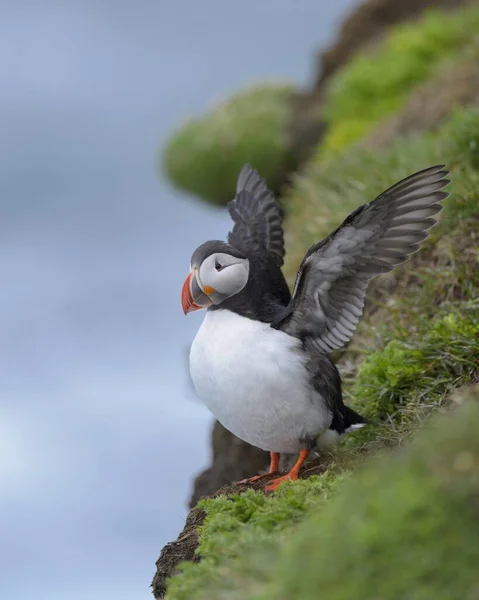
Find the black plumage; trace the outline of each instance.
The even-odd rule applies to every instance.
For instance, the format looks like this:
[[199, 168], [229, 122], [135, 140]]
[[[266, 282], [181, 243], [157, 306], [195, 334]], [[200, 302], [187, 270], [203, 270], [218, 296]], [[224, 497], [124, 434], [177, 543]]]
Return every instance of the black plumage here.
[[221, 241], [206, 242], [195, 251], [193, 258], [199, 264], [209, 255], [218, 252], [225, 252], [237, 256], [249, 258], [250, 270], [248, 282], [241, 292], [225, 300], [219, 306], [211, 306], [208, 310], [227, 309], [246, 317], [270, 323], [291, 300], [291, 294], [281, 269], [284, 256], [284, 237], [280, 213], [272, 192], [267, 189], [265, 181], [248, 165], [244, 166], [238, 178], [236, 197], [228, 205], [229, 212], [234, 223], [234, 227], [228, 236], [229, 245]]
[[420, 248], [420, 243], [428, 236], [428, 231], [436, 222], [435, 216], [442, 208], [440, 204], [449, 194], [441, 190], [449, 183], [443, 164], [419, 172], [397, 183], [371, 202], [359, 207], [329, 236], [309, 249], [299, 269], [291, 301], [285, 309], [279, 312], [273, 323], [274, 327], [300, 338], [308, 337], [322, 353], [328, 353], [342, 346], [350, 340], [362, 315], [367, 285], [372, 278], [389, 271], [406, 260]]

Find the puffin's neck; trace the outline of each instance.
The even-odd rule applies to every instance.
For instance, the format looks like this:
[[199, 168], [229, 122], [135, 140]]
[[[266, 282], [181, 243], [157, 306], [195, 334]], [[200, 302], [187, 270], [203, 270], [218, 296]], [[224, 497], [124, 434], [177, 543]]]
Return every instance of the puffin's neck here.
[[250, 296], [243, 291], [232, 297], [224, 301], [219, 305], [213, 305], [208, 308], [208, 311], [214, 311], [224, 309], [244, 317], [268, 323], [273, 321], [275, 316], [281, 307], [273, 302], [269, 299], [263, 299], [260, 301], [256, 298]]

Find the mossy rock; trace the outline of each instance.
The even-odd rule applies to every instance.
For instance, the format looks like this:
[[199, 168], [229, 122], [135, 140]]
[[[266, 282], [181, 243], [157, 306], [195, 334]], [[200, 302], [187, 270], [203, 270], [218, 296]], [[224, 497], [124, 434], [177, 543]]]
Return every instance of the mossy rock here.
[[479, 33], [479, 7], [473, 6], [459, 10], [455, 13], [428, 11], [422, 19], [413, 24], [403, 24], [394, 28], [383, 44], [379, 44], [375, 51], [363, 52], [353, 59], [333, 80], [323, 110], [323, 117], [328, 124], [328, 131], [318, 151], [323, 156], [343, 149], [364, 136], [384, 118], [400, 109], [414, 88], [429, 78], [440, 63], [449, 57], [459, 54]]
[[375, 600], [472, 600], [479, 597], [479, 546], [477, 539], [479, 528], [479, 514], [477, 501], [479, 494], [479, 387], [469, 393], [475, 398], [454, 413], [440, 418], [407, 450], [393, 457], [387, 457], [366, 469], [342, 489], [340, 494], [317, 514], [304, 522], [287, 547], [278, 561], [264, 595], [255, 597], [282, 599]]
[[456, 399], [462, 406], [434, 420], [410, 447], [375, 460], [353, 476], [334, 478], [333, 474], [294, 484], [286, 484], [278, 495], [267, 498], [252, 491], [242, 496], [219, 498], [204, 504], [208, 515], [200, 531], [200, 563], [185, 565], [183, 572], [170, 581], [167, 599], [172, 600], [291, 600], [316, 600], [321, 597], [330, 600], [475, 600], [479, 594], [479, 547], [477, 543], [479, 480], [479, 385], [463, 391]]
[[176, 187], [217, 205], [224, 205], [234, 197], [236, 180], [243, 165], [249, 163], [262, 174], [272, 189], [277, 188], [290, 168], [291, 158], [287, 149], [286, 127], [290, 112], [290, 100], [293, 89], [289, 84], [256, 86], [233, 96], [212, 110], [206, 116], [190, 120], [168, 140], [163, 152], [163, 166], [169, 180]]
[[[394, 270], [392, 277], [404, 276], [414, 271], [414, 281], [410, 281], [405, 300], [417, 298], [423, 311], [434, 308], [444, 297], [444, 291], [451, 286], [464, 287], [462, 295], [455, 291], [453, 295], [465, 299], [474, 297], [478, 271], [475, 236], [478, 228], [479, 208], [479, 108], [454, 111], [446, 123], [435, 133], [423, 133], [398, 139], [394, 145], [379, 152], [356, 147], [328, 160], [313, 160], [294, 178], [285, 198], [289, 211], [285, 226], [287, 246], [285, 272], [290, 283], [294, 282], [297, 268], [308, 248], [330, 233], [346, 216], [360, 205], [371, 200], [395, 182], [427, 166], [444, 163], [451, 169], [451, 185], [447, 188], [451, 195], [445, 203], [445, 209], [440, 216], [440, 225], [433, 230], [423, 249], [402, 267]], [[451, 256], [443, 269], [440, 259], [430, 256], [440, 247]], [[457, 256], [454, 247], [461, 247], [460, 238], [470, 239]], [[434, 262], [438, 263], [436, 272], [430, 270]], [[448, 239], [454, 242], [452, 248], [447, 248]], [[429, 278], [423, 266], [430, 266]], [[455, 274], [457, 282], [449, 281]], [[377, 280], [386, 281], [385, 276]]]
[[255, 489], [245, 487], [236, 493], [230, 488], [214, 498], [202, 500], [193, 512], [198, 510], [206, 512], [207, 516], [203, 524], [198, 528], [199, 544], [196, 553], [196, 562], [185, 562], [180, 568], [180, 573], [169, 580], [167, 598], [171, 600], [186, 600], [207, 597], [203, 595], [203, 590], [222, 587], [226, 570], [242, 569], [247, 563], [251, 569], [257, 568], [249, 560], [252, 555], [259, 555], [261, 551], [268, 552], [285, 535], [302, 520], [309, 511], [316, 511], [332, 496], [346, 478], [346, 474], [338, 474], [332, 469], [325, 472], [320, 468], [312, 472], [322, 472], [322, 476], [313, 476], [305, 480], [300, 480], [291, 486], [282, 486], [277, 493], [265, 495], [261, 488], [263, 484], [257, 485]]

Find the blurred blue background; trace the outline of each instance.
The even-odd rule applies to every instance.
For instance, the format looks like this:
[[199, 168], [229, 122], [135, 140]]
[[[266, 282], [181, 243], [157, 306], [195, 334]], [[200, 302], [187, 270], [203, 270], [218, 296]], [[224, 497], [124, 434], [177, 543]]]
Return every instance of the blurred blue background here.
[[0, 600], [137, 600], [150, 598], [149, 584], [160, 548], [182, 528], [192, 476], [208, 463], [211, 416], [194, 398], [186, 377], [186, 352], [203, 315], [182, 316], [179, 294], [193, 248], [207, 239], [224, 237], [230, 225], [226, 213], [175, 193], [158, 176], [158, 152], [165, 137], [188, 116], [198, 113], [248, 83], [282, 78], [306, 86], [314, 53], [333, 37], [338, 22], [355, 0], [316, 1], [247, 0], [240, 3], [176, 1], [14, 0], [0, 3], [0, 391]]

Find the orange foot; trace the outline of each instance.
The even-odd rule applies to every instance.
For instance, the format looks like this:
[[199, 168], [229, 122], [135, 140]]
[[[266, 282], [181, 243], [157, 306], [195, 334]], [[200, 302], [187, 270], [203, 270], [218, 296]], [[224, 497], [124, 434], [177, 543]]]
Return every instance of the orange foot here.
[[309, 450], [301, 450], [298, 458], [295, 464], [290, 471], [290, 472], [285, 475], [275, 479], [269, 484], [265, 486], [264, 490], [267, 492], [275, 491], [283, 482], [288, 481], [296, 481], [298, 478], [299, 472], [301, 468], [309, 453]]
[[236, 484], [252, 483], [265, 478], [269, 476], [278, 472], [279, 460], [280, 456], [279, 453], [271, 452], [270, 465], [268, 473], [257, 475], [250, 478], [247, 478], [240, 481], [236, 482]]
[[278, 471], [271, 471], [273, 472], [269, 472], [265, 473], [241, 480], [236, 482], [237, 486], [239, 484], [243, 484], [252, 483], [263, 479], [269, 477], [273, 474], [277, 472]]
[[283, 482], [288, 481], [296, 481], [298, 477], [298, 475], [290, 472], [285, 475], [272, 480], [272, 482], [265, 486], [264, 491], [269, 492], [277, 490], [278, 488]]

